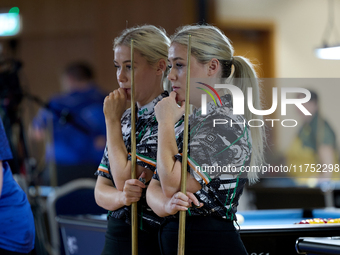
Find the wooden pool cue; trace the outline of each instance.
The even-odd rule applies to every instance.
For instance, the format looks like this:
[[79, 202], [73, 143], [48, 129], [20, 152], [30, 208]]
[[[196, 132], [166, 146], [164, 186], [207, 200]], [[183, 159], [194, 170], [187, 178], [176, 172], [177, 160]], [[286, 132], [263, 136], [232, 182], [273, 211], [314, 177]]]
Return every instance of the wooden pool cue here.
[[[191, 46], [191, 36], [190, 34], [188, 39], [187, 56], [187, 67], [186, 86], [185, 109], [184, 124], [183, 147], [182, 163], [181, 176], [181, 192], [186, 194], [187, 167], [187, 161], [188, 156], [187, 154], [188, 146], [189, 112], [189, 99], [190, 89], [189, 91], [190, 83], [190, 68]], [[185, 251], [185, 233], [186, 215], [186, 211], [180, 211], [179, 223], [178, 246], [177, 255], [184, 255]]]
[[[136, 128], [135, 119], [136, 115], [135, 106], [135, 95], [134, 72], [134, 41], [135, 40], [131, 39], [131, 179], [135, 179], [137, 178], [136, 173]], [[131, 216], [132, 250], [132, 255], [138, 255], [138, 225], [137, 206], [137, 202], [133, 202], [131, 206]]]

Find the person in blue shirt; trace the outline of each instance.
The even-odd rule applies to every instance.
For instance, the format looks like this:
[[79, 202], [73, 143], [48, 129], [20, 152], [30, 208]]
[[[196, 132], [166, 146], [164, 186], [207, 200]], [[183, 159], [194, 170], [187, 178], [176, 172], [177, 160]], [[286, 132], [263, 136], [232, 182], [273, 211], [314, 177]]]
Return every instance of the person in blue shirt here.
[[93, 81], [93, 73], [91, 67], [87, 64], [79, 62], [75, 62], [67, 66], [64, 71], [61, 78], [61, 83], [64, 93], [53, 97], [48, 103], [48, 107], [40, 110], [34, 119], [32, 125], [31, 135], [38, 140], [44, 139], [46, 134], [46, 130], [52, 130], [52, 142], [46, 146], [45, 159], [46, 163], [50, 164], [55, 162], [57, 171], [58, 181], [59, 186], [73, 179], [84, 177], [93, 177], [93, 173], [101, 159], [106, 140], [105, 136], [106, 132], [105, 120], [103, 112], [103, 104], [105, 96], [95, 85]]
[[35, 231], [34, 220], [30, 205], [26, 195], [13, 178], [11, 170], [7, 161], [13, 158], [3, 126], [2, 120], [0, 118], [0, 254], [4, 255], [25, 254], [30, 254], [34, 247], [35, 237]]

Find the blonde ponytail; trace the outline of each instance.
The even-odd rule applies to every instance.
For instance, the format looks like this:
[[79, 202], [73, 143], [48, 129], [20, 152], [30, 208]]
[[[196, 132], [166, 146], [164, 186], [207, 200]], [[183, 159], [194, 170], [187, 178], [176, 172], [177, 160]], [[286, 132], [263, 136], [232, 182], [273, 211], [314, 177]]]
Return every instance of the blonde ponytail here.
[[[234, 56], [233, 59], [234, 71], [232, 75], [228, 80], [231, 84], [235, 85], [241, 89], [245, 97], [244, 104], [245, 113], [244, 116], [247, 121], [254, 119], [263, 120], [262, 116], [253, 114], [249, 109], [247, 104], [248, 92], [248, 88], [252, 88], [252, 100], [254, 108], [260, 110], [262, 109], [260, 97], [260, 89], [258, 79], [256, 73], [252, 64], [248, 59], [241, 56]], [[250, 127], [252, 140], [252, 156], [250, 166], [257, 166], [264, 163], [264, 146], [266, 138], [265, 137], [265, 129], [264, 125], [261, 127]], [[257, 173], [250, 171], [248, 174], [249, 182], [254, 183], [258, 180]]]

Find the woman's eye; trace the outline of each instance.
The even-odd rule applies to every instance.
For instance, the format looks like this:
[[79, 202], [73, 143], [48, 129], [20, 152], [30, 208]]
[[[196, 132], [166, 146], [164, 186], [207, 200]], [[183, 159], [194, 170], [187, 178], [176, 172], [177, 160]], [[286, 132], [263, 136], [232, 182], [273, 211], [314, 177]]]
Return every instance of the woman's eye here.
[[181, 68], [183, 67], [183, 64], [177, 63], [176, 62], [176, 67]]
[[172, 67], [172, 65], [168, 65], [168, 68], [171, 69]]
[[114, 66], [115, 68], [119, 69], [120, 67], [121, 66], [115, 65]]
[[131, 70], [131, 66], [130, 65], [126, 65], [126, 68], [129, 70]]

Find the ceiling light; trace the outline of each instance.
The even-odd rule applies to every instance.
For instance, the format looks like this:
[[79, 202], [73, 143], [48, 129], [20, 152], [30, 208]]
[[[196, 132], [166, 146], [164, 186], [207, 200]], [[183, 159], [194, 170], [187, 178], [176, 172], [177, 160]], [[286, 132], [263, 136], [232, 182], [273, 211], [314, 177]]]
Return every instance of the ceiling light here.
[[334, 32], [337, 36], [338, 41], [340, 42], [339, 38], [339, 35], [335, 27], [334, 22], [334, 0], [328, 0], [328, 23], [324, 32], [323, 39], [323, 47], [322, 47], [315, 49], [315, 53], [317, 57], [323, 59], [340, 60], [340, 43], [336, 45], [329, 45], [327, 42], [332, 32], [333, 29], [335, 31]]

